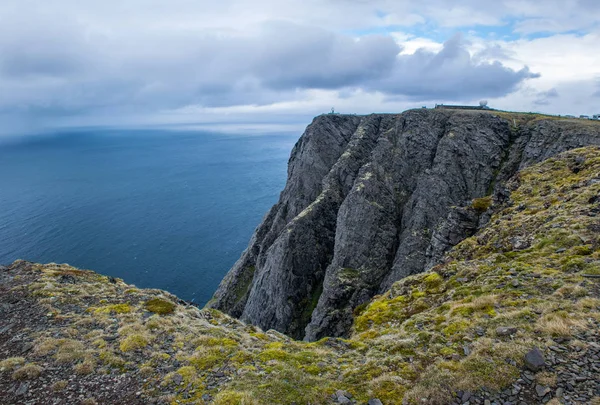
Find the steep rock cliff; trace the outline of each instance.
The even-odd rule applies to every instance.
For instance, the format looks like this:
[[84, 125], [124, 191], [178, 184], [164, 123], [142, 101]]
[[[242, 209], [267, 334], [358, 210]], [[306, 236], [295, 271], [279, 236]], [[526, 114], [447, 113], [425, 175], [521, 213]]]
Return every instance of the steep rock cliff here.
[[600, 125], [589, 121], [560, 119], [538, 115], [482, 111], [427, 110], [423, 109], [396, 114], [376, 114], [367, 116], [323, 115], [315, 118], [293, 150], [290, 158], [287, 184], [277, 204], [271, 209], [255, 232], [247, 249], [225, 278], [209, 305], [265, 329], [275, 329], [297, 338], [315, 340], [324, 336], [346, 336], [352, 323], [352, 312], [377, 294], [386, 291], [397, 280], [426, 270], [439, 262], [447, 250], [475, 232], [487, 217], [484, 212], [469, 208], [471, 200], [495, 193], [496, 198], [502, 198], [502, 183], [522, 168], [541, 161], [560, 152], [584, 145], [600, 145]]

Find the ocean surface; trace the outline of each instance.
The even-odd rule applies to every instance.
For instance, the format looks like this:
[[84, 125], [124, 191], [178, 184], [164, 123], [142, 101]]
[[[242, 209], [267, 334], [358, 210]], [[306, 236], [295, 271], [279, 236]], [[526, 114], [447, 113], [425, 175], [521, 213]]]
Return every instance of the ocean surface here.
[[41, 262], [65, 263], [120, 278], [139, 287], [161, 288], [202, 305], [209, 300], [222, 278], [244, 250], [253, 231], [271, 206], [276, 202], [285, 182], [288, 156], [299, 134], [255, 135], [239, 135], [182, 131], [111, 131], [84, 131], [0, 139], [0, 264], [7, 264], [17, 259]]

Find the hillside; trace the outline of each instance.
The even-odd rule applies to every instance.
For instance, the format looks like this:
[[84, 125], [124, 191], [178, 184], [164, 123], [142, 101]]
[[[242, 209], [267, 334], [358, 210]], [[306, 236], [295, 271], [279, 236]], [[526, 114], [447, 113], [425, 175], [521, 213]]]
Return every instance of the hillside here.
[[328, 114], [317, 117], [308, 127], [292, 151], [289, 163], [287, 184], [278, 201], [267, 214], [250, 241], [248, 248], [224, 279], [209, 306], [265, 329], [274, 329], [299, 339], [314, 341], [326, 336], [349, 337], [353, 311], [366, 303], [375, 295], [387, 291], [395, 281], [429, 269], [439, 263], [447, 250], [472, 234], [488, 219], [480, 213], [453, 208], [465, 206], [473, 199], [500, 192], [504, 182], [520, 170], [569, 149], [589, 145], [600, 145], [600, 122], [527, 114], [487, 111], [417, 109], [398, 114], [376, 114], [365, 116]]
[[[572, 150], [522, 169], [489, 196], [484, 195], [495, 177], [508, 176], [506, 167], [524, 167], [586, 137], [557, 142], [531, 136], [514, 164], [510, 154], [485, 169], [486, 161], [470, 161], [488, 181], [469, 191], [467, 204], [449, 208], [462, 218], [476, 218], [481, 228], [455, 245], [430, 271], [401, 279], [384, 292], [352, 310], [348, 339], [324, 338], [312, 343], [293, 340], [277, 331], [265, 331], [212, 309], [199, 309], [164, 291], [139, 289], [122, 281], [65, 265], [16, 262], [0, 270], [0, 384], [0, 404], [204, 404], [366, 404], [450, 404], [534, 403], [600, 404], [600, 176], [600, 148], [589, 147]], [[335, 273], [339, 284], [353, 290], [362, 273], [359, 269], [349, 267]], [[347, 125], [352, 133], [362, 118], [328, 117], [341, 125], [330, 127], [332, 138]], [[370, 189], [369, 179], [378, 178], [361, 169], [362, 189], [349, 174], [346, 185], [356, 193]], [[318, 202], [296, 221], [322, 213]], [[288, 215], [305, 208], [297, 201], [288, 203]], [[549, 123], [527, 123], [543, 134]], [[316, 148], [306, 136], [297, 149]], [[353, 137], [358, 152], [364, 136]], [[503, 118], [493, 118], [494, 126], [503, 127]], [[252, 243], [264, 237], [260, 227]], [[292, 155], [290, 175], [297, 169]], [[281, 212], [273, 209], [265, 221]], [[369, 230], [359, 226], [358, 231], [367, 236]], [[304, 204], [317, 196], [305, 195]], [[513, 146], [521, 141], [508, 137]], [[380, 117], [380, 129], [387, 118]], [[451, 139], [462, 138], [456, 131]]]

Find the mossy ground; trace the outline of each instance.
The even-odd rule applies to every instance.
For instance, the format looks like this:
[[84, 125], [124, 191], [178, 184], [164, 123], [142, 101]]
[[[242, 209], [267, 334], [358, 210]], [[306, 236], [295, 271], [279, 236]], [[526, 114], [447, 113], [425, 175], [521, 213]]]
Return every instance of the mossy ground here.
[[[274, 331], [264, 332], [214, 310], [184, 305], [175, 297], [160, 290], [143, 290], [114, 279], [63, 265], [42, 265], [16, 261], [7, 272], [25, 280], [12, 288], [29, 296], [42, 306], [49, 322], [39, 329], [26, 331], [25, 339], [34, 346], [26, 354], [0, 360], [0, 377], [36, 379], [48, 367], [71, 367], [75, 375], [124, 374], [141, 382], [143, 399], [157, 398], [162, 403], [224, 404], [329, 403], [331, 394], [340, 389], [350, 392], [359, 402], [378, 397], [384, 404], [417, 403], [447, 403], [456, 390], [500, 389], [511, 384], [519, 375], [524, 353], [535, 345], [542, 346], [591, 326], [600, 319], [600, 302], [596, 280], [585, 278], [584, 274], [600, 274], [600, 207], [600, 149], [588, 148], [570, 152], [525, 170], [510, 185], [512, 202], [495, 213], [487, 227], [451, 250], [445, 262], [426, 273], [404, 279], [356, 313], [351, 339], [326, 338], [312, 343], [294, 341]], [[497, 327], [516, 327], [514, 336], [497, 335]], [[63, 390], [64, 381], [56, 381], [52, 389]], [[547, 382], [553, 376], [539, 376]]]

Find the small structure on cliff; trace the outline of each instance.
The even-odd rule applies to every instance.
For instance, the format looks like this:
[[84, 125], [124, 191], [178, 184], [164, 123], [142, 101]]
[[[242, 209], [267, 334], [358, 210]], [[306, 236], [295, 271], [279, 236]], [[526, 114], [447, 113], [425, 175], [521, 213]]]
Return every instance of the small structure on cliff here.
[[484, 100], [480, 101], [478, 106], [458, 105], [453, 105], [437, 104], [435, 105], [435, 109], [450, 109], [471, 110], [493, 110], [486, 104], [488, 104], [487, 100]]

